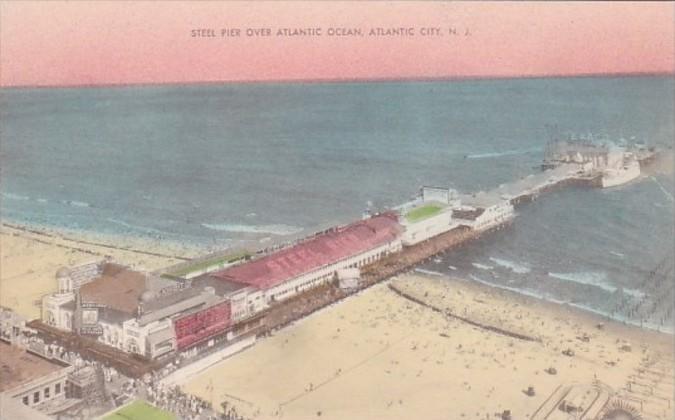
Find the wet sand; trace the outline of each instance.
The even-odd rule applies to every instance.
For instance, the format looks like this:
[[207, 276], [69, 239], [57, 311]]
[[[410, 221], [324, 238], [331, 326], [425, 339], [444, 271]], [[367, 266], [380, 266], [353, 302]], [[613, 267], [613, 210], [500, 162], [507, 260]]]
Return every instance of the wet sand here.
[[109, 238], [105, 238], [50, 231], [32, 231], [4, 224], [0, 228], [0, 306], [7, 307], [30, 319], [40, 317], [39, 301], [43, 295], [54, 292], [56, 288], [55, 274], [58, 267], [74, 265], [100, 259], [109, 256], [114, 261], [140, 269], [152, 270], [174, 264], [183, 260], [176, 258], [197, 255], [198, 250], [134, 239], [129, 239], [113, 241]]
[[[415, 275], [403, 275], [387, 284], [380, 284], [285, 328], [251, 348], [213, 366], [189, 381], [183, 388], [217, 404], [225, 400], [253, 418], [322, 419], [411, 419], [488, 419], [509, 409], [514, 419], [528, 419], [559, 386], [573, 383], [590, 384], [598, 380], [631, 399], [641, 398], [647, 418], [672, 418], [672, 412], [663, 396], [672, 398], [673, 336], [623, 325], [571, 308], [460, 280]], [[645, 381], [639, 370], [646, 367], [664, 371], [665, 379], [652, 387], [656, 396], [645, 397], [635, 385], [629, 393], [626, 389], [630, 380]], [[508, 331], [533, 338], [532, 342], [495, 331]], [[393, 291], [390, 285], [421, 302], [414, 302]], [[525, 395], [528, 387], [534, 387], [534, 396]], [[569, 349], [575, 353], [572, 357], [562, 354]], [[461, 316], [483, 326], [466, 323]], [[555, 367], [555, 375], [545, 372]]]

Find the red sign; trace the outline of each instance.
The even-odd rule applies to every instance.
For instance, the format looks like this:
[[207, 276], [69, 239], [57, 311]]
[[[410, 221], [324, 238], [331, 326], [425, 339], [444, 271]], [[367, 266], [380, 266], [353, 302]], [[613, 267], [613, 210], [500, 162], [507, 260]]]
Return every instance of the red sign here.
[[231, 311], [230, 302], [226, 301], [213, 306], [198, 312], [179, 318], [174, 321], [174, 325], [177, 341], [177, 347], [179, 351], [184, 349], [196, 343], [204, 340], [216, 335], [226, 329], [231, 324]]

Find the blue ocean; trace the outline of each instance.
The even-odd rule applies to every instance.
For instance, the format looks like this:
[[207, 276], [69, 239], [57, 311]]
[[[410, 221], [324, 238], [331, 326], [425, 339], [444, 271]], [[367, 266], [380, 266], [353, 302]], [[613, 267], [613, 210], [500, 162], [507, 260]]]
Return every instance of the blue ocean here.
[[[536, 171], [548, 139], [547, 124], [578, 133], [605, 133], [615, 138], [636, 138], [661, 147], [672, 147], [675, 82], [671, 77], [629, 77], [373, 83], [245, 84], [1, 90], [0, 209], [3, 221], [108, 234], [124, 234], [215, 248], [243, 245], [254, 247], [307, 234], [360, 217], [366, 207], [381, 209], [409, 200], [422, 185], [448, 185], [465, 192], [489, 189]], [[675, 248], [673, 229], [673, 171], [613, 189], [572, 189], [556, 192], [520, 209], [515, 222], [509, 228], [429, 263], [427, 268], [566, 303], [635, 322], [642, 320], [659, 329], [672, 323], [672, 304], [662, 303], [664, 293], [673, 293], [672, 255]]]

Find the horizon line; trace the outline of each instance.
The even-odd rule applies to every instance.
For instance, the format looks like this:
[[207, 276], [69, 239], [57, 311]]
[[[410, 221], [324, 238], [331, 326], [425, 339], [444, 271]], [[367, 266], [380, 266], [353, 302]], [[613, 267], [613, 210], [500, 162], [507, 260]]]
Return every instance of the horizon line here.
[[302, 79], [233, 79], [190, 81], [140, 82], [66, 84], [62, 85], [51, 84], [39, 85], [0, 85], [0, 89], [67, 89], [100, 88], [148, 87], [169, 86], [222, 85], [251, 84], [324, 84], [357, 83], [423, 82], [480, 81], [514, 80], [525, 79], [547, 79], [625, 77], [675, 77], [675, 69], [671, 71], [639, 72], [617, 72], [595, 73], [532, 75], [516, 75], [512, 76], [500, 75], [473, 75], [469, 76], [389, 77], [320, 78]]

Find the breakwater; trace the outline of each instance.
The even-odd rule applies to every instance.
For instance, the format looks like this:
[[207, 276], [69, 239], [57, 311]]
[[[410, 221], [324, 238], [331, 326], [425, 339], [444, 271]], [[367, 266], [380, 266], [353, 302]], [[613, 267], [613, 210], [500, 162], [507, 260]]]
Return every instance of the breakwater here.
[[472, 326], [512, 338], [527, 341], [541, 341], [534, 337], [522, 334], [476, 321], [466, 317], [460, 316], [449, 311], [433, 305], [422, 300], [404, 291], [395, 285], [389, 283], [388, 288], [398, 295], [410, 301], [422, 306], [430, 309], [447, 317], [459, 320]]

